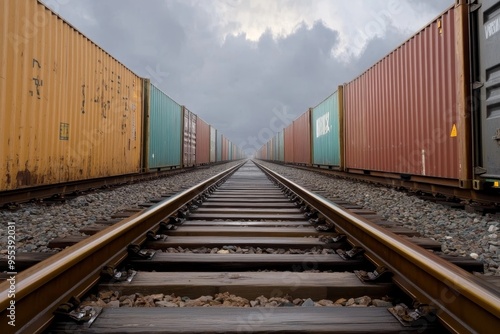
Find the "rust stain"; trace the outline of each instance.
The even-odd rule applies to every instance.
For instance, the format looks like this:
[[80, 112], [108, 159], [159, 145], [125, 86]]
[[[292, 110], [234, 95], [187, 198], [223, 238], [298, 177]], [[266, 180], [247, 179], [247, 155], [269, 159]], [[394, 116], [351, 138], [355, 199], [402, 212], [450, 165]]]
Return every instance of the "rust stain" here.
[[18, 187], [32, 184], [32, 176], [31, 172], [27, 169], [18, 172], [16, 178]]

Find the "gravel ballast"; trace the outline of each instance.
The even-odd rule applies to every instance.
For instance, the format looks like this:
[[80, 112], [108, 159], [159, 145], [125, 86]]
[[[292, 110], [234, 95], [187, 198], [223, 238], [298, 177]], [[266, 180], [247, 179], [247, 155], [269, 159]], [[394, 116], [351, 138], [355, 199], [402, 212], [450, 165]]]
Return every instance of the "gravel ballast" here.
[[68, 200], [64, 203], [50, 204], [29, 203], [21, 204], [19, 208], [13, 211], [7, 210], [0, 210], [0, 221], [2, 227], [0, 231], [0, 255], [7, 254], [8, 231], [7, 227], [9, 223], [14, 223], [15, 229], [16, 252], [50, 252], [54, 251], [46, 246], [53, 238], [61, 238], [73, 235], [84, 235], [78, 231], [83, 227], [94, 223], [99, 220], [110, 219], [110, 216], [123, 210], [136, 207], [141, 203], [147, 202], [153, 198], [157, 198], [164, 194], [177, 193], [225, 170], [237, 164], [237, 161], [204, 168], [191, 170], [171, 176], [134, 184], [119, 187], [87, 194]]
[[442, 249], [444, 254], [463, 256], [470, 256], [482, 262], [485, 269], [485, 275], [491, 275], [500, 276], [499, 261], [500, 251], [498, 247], [498, 237], [500, 225], [498, 215], [469, 213], [461, 209], [455, 209], [436, 203], [423, 200], [398, 190], [355, 181], [340, 179], [318, 173], [271, 163], [263, 162], [264, 165], [307, 189], [316, 190], [321, 189], [329, 195], [323, 195], [328, 198], [338, 198], [377, 212], [387, 220], [399, 223], [406, 227], [419, 232], [422, 236], [430, 238], [442, 243]]

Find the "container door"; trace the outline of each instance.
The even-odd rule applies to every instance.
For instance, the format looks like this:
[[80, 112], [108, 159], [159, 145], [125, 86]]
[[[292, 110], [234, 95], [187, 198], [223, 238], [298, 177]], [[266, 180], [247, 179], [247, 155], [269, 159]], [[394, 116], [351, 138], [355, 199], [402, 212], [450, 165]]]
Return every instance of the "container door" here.
[[479, 79], [482, 84], [480, 95], [480, 116], [482, 147], [482, 167], [487, 171], [480, 176], [487, 179], [500, 180], [500, 1], [496, 0], [482, 0], [482, 5], [478, 10], [477, 16], [478, 22], [477, 26], [478, 30], [477, 32], [479, 44]]

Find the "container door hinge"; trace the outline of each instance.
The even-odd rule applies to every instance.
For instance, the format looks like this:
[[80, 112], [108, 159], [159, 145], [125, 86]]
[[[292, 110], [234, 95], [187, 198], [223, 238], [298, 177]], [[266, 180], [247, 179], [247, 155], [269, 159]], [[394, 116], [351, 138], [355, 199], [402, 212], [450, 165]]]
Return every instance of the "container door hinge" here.
[[469, 8], [470, 13], [472, 13], [478, 10], [482, 5], [483, 4], [471, 4]]
[[386, 267], [381, 266], [376, 268], [373, 272], [367, 272], [363, 270], [355, 270], [354, 272], [359, 279], [363, 282], [372, 282], [374, 283], [387, 282], [389, 278], [393, 275]]
[[475, 90], [480, 88], [484, 86], [484, 83], [482, 82], [475, 81], [477, 82], [472, 83], [472, 88]]
[[86, 305], [87, 306], [80, 306], [80, 302], [76, 297], [72, 297], [69, 302], [62, 304], [54, 311], [54, 315], [62, 320], [70, 320], [76, 323], [85, 327], [85, 328], [89, 328], [102, 311], [102, 307]]
[[426, 304], [422, 304], [416, 303], [413, 309], [411, 309], [402, 303], [392, 307], [388, 308], [388, 310], [403, 326], [408, 327], [422, 326], [423, 324], [433, 322], [436, 318], [436, 308], [432, 306]]
[[337, 249], [336, 252], [342, 259], [347, 260], [351, 260], [355, 259], [360, 256], [364, 253], [364, 249], [356, 246], [354, 247], [348, 251], [344, 251], [343, 249]]
[[128, 253], [130, 257], [132, 257], [144, 259], [148, 259], [148, 260], [152, 259], [152, 258], [156, 252], [155, 250], [147, 249], [141, 249], [139, 245], [135, 244], [132, 244], [128, 246]]

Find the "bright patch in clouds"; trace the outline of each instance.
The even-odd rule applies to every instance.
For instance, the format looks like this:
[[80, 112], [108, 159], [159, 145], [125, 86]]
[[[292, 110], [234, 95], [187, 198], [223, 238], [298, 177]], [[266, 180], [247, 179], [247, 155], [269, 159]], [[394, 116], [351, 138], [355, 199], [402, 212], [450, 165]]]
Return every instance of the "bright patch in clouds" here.
[[258, 41], [263, 34], [269, 31], [274, 38], [282, 38], [294, 33], [304, 23], [309, 29], [319, 20], [327, 27], [339, 32], [339, 44], [332, 50], [332, 55], [346, 60], [353, 56], [358, 58], [365, 48], [367, 43], [374, 38], [383, 38], [386, 34], [388, 29], [396, 29], [402, 32], [412, 32], [419, 29], [436, 15], [436, 11], [430, 11], [429, 5], [423, 3], [397, 0], [377, 1], [356, 0], [344, 1], [318, 0], [222, 0], [218, 1], [196, 1], [197, 4], [214, 13], [218, 18], [223, 41], [229, 35], [244, 35], [249, 41]]

